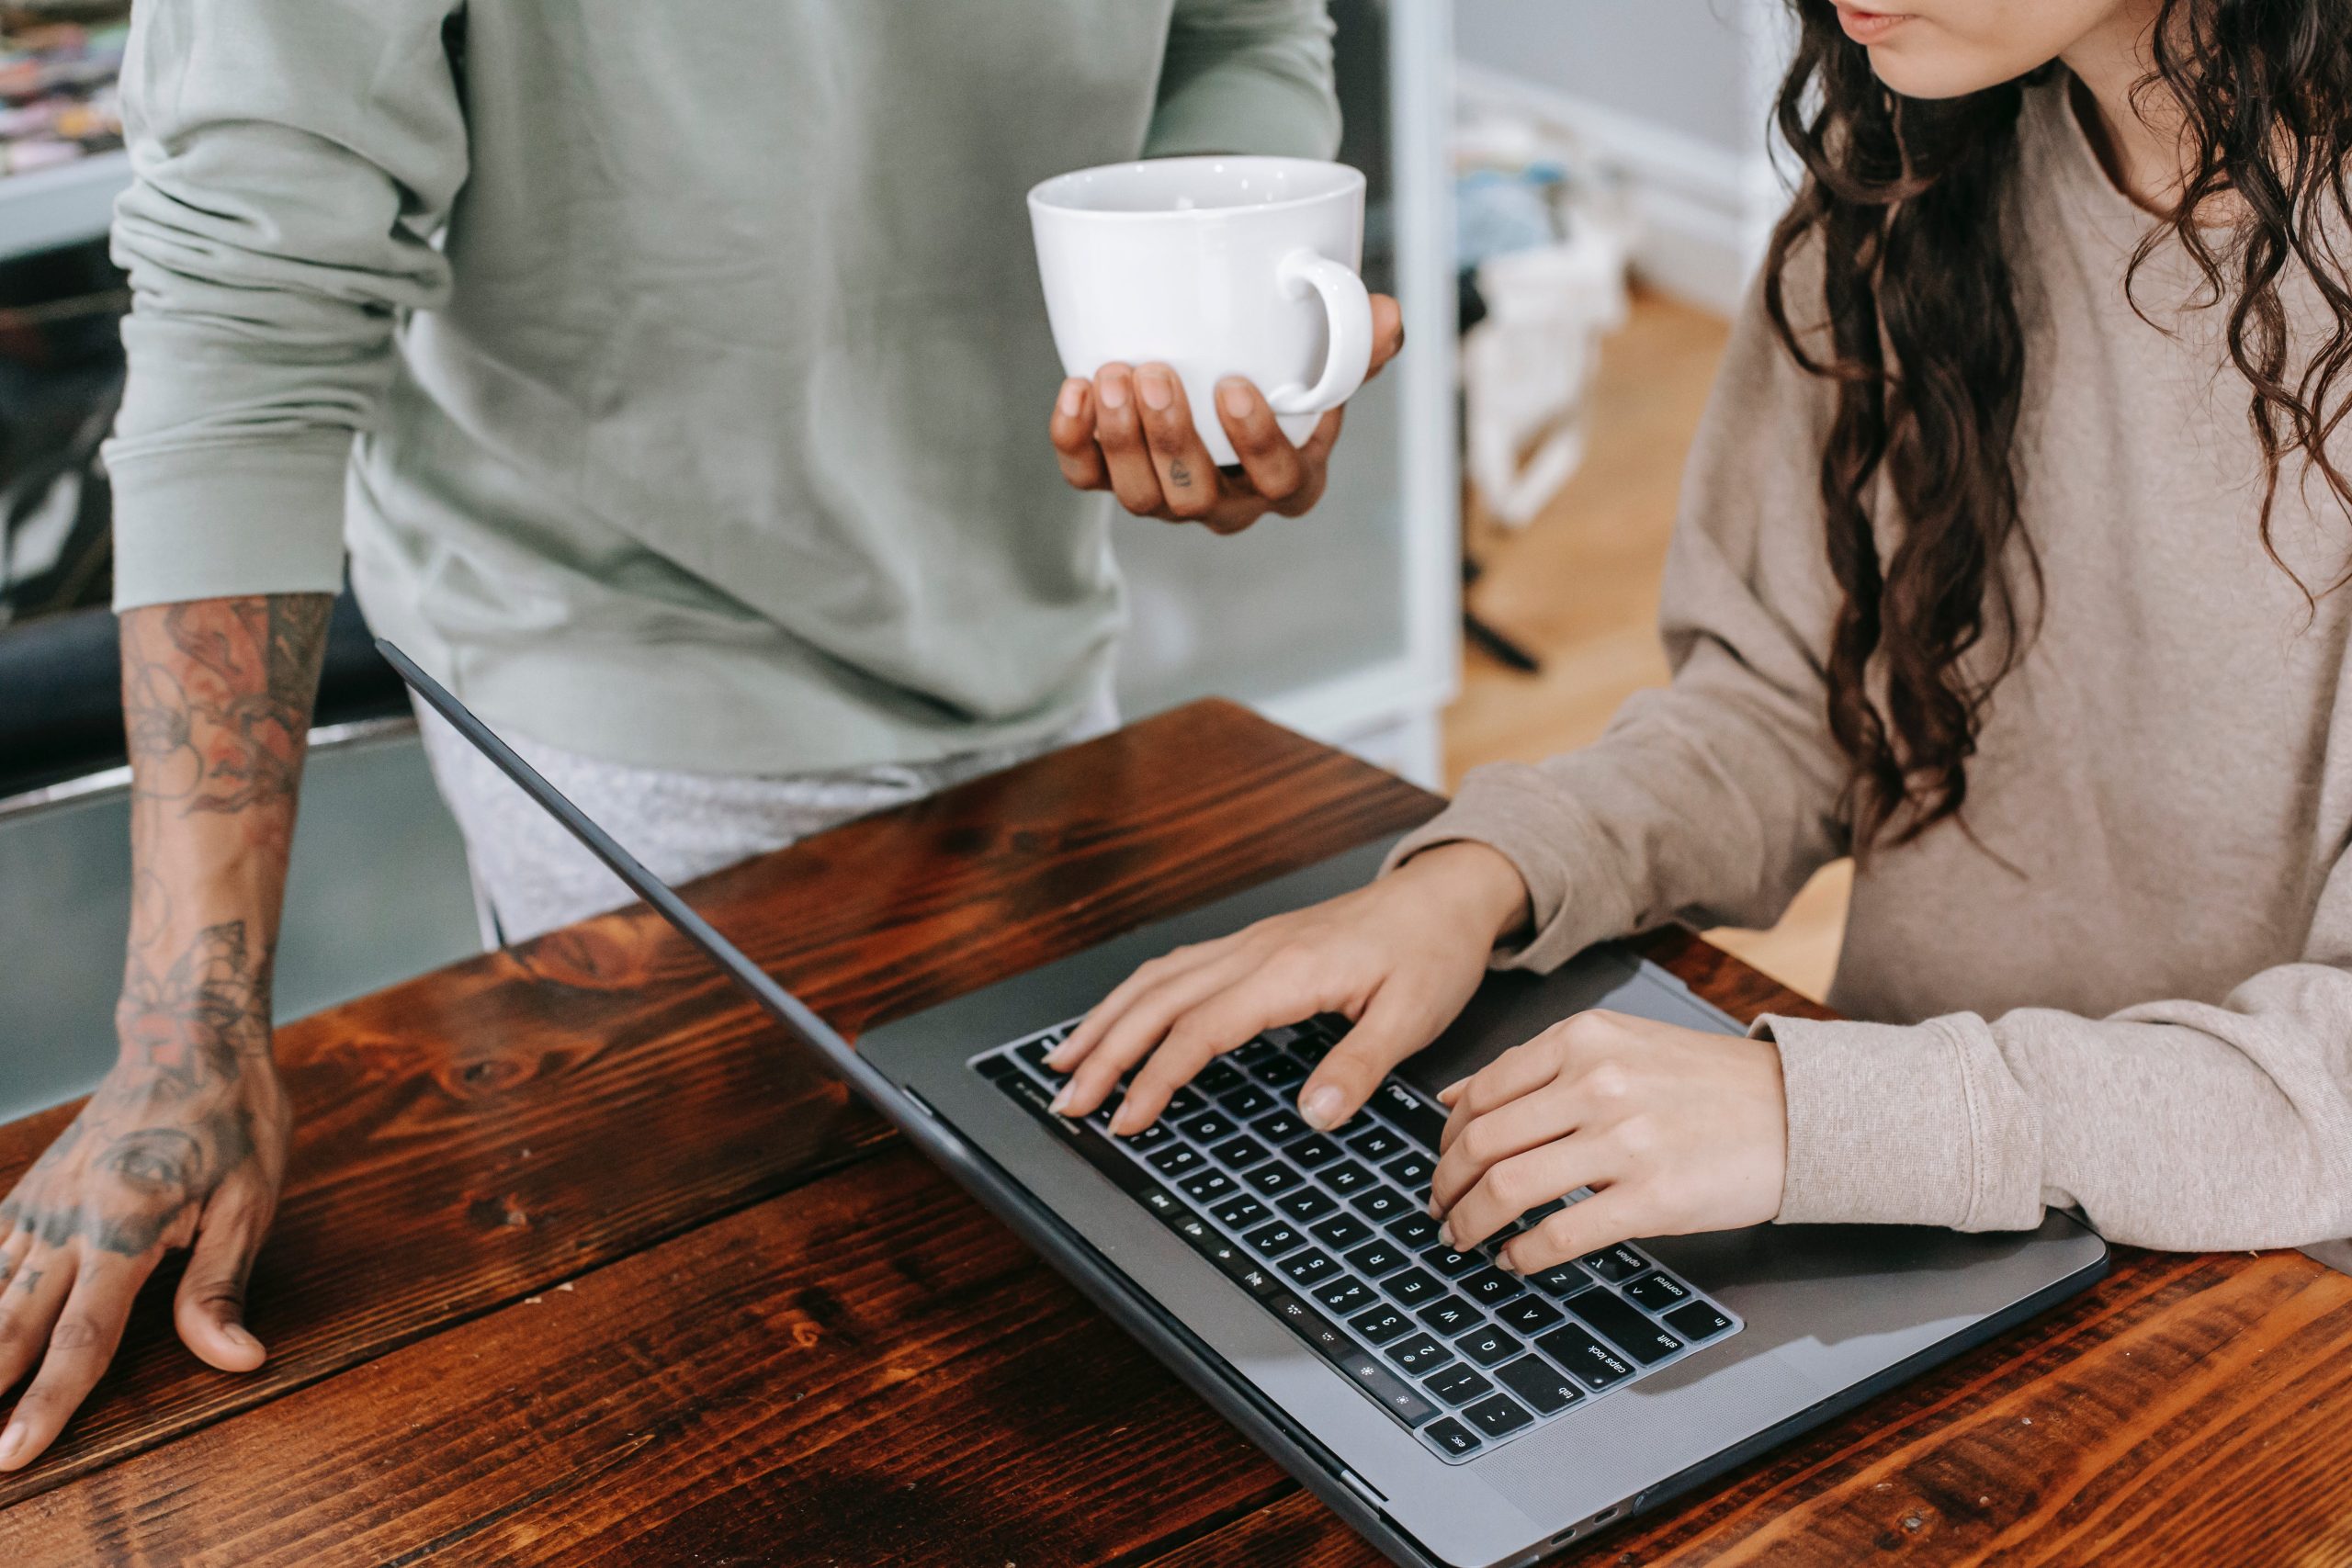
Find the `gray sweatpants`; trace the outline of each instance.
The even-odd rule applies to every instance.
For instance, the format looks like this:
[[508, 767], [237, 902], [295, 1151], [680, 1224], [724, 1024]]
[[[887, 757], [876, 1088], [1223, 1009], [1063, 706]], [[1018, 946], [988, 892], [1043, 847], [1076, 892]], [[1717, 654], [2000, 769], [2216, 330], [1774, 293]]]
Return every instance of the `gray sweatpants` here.
[[[724, 775], [639, 768], [595, 760], [520, 738], [506, 737], [515, 750], [657, 875], [674, 885], [785, 845], [852, 818], [900, 804], [1116, 727], [1116, 707], [1107, 689], [1069, 729], [1033, 745], [977, 751], [922, 764], [886, 764], [792, 775]], [[625, 885], [444, 720], [419, 704], [423, 742], [435, 780], [465, 839], [486, 947], [515, 942], [633, 900]]]

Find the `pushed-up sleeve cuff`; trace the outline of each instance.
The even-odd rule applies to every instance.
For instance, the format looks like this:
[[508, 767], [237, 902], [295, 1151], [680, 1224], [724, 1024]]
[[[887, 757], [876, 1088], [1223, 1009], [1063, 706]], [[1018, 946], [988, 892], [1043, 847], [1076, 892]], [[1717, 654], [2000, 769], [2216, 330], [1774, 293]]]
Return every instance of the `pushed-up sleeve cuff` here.
[[1426, 850], [1449, 842], [1480, 842], [1502, 854], [1517, 869], [1529, 893], [1532, 932], [1523, 942], [1497, 948], [1493, 966], [1549, 972], [1595, 942], [1633, 931], [1636, 918], [1612, 846], [1593, 822], [1531, 768], [1498, 764], [1477, 771], [1448, 809], [1399, 841], [1385, 859], [1383, 874]]
[[1766, 1015], [1752, 1032], [1777, 1044], [1781, 1060], [1787, 1118], [1787, 1167], [1779, 1221], [1790, 1224], [1846, 1223], [1924, 1224], [1972, 1231], [2020, 1228], [2038, 1223], [2042, 1211], [2037, 1139], [2030, 1118], [2011, 1114], [1990, 1028], [1975, 1015], [1956, 1014], [1909, 1026]]
[[220, 597], [339, 591], [343, 580], [345, 484], [352, 435], [345, 429], [294, 440], [183, 446], [146, 452], [108, 452], [108, 473], [112, 487], [115, 570], [114, 606], [119, 612], [151, 604]]
[[1161, 102], [1153, 118], [1143, 155], [1149, 157], [1222, 152], [1325, 160], [1336, 152], [1340, 129], [1337, 104], [1329, 96], [1302, 83], [1279, 81], [1241, 70], [1206, 72]]

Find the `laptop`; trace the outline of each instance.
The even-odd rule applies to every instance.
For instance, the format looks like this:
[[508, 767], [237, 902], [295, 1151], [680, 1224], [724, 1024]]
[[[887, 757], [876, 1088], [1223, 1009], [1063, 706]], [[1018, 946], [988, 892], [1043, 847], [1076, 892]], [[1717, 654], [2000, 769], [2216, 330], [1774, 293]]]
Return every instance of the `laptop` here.
[[761, 1002], [786, 1030], [1352, 1527], [1397, 1564], [1478, 1568], [1526, 1563], [1693, 1487], [2085, 1289], [2107, 1271], [2106, 1245], [2082, 1224], [2054, 1213], [2034, 1232], [1973, 1235], [1911, 1227], [1760, 1227], [1617, 1246], [1523, 1280], [1493, 1266], [1492, 1243], [1464, 1254], [1446, 1247], [1423, 1211], [1442, 1116], [1433, 1092], [1572, 1012], [1600, 1006], [1702, 1030], [1742, 1031], [1662, 968], [1613, 943], [1592, 948], [1549, 976], [1495, 973], [1448, 1032], [1388, 1078], [1362, 1115], [1325, 1134], [1297, 1118], [1295, 1089], [1349, 1025], [1329, 1015], [1268, 1031], [1210, 1065], [1145, 1134], [1111, 1138], [1105, 1111], [1076, 1122], [1046, 1109], [1059, 1081], [1042, 1058], [1095, 1002], [1147, 959], [1363, 885], [1389, 845], [1377, 841], [868, 1032], [856, 1049], [651, 874], [394, 646], [377, 645], [419, 695]]

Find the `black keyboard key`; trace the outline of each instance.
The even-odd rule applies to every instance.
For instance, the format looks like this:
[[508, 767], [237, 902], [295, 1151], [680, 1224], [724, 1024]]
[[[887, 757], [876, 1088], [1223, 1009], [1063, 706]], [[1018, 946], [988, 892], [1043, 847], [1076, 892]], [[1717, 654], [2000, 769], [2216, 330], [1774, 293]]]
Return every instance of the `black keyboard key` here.
[[1011, 1055], [999, 1054], [982, 1057], [973, 1064], [975, 1070], [985, 1078], [993, 1081], [1018, 1071], [1017, 1065]]
[[1305, 1238], [1294, 1226], [1283, 1221], [1277, 1220], [1259, 1226], [1247, 1234], [1243, 1239], [1258, 1252], [1270, 1258], [1277, 1258], [1295, 1249], [1305, 1243]]
[[1341, 1369], [1409, 1427], [1418, 1427], [1437, 1414], [1437, 1407], [1363, 1352], [1354, 1352], [1338, 1361]]
[[1244, 1084], [1240, 1089], [1216, 1096], [1216, 1102], [1225, 1112], [1238, 1122], [1260, 1116], [1277, 1103], [1272, 1096], [1259, 1086]]
[[1369, 1238], [1373, 1233], [1365, 1223], [1351, 1214], [1338, 1213], [1312, 1226], [1313, 1235], [1336, 1250], [1356, 1246]]
[[1563, 1262], [1527, 1276], [1529, 1282], [1549, 1294], [1563, 1297], [1574, 1294], [1589, 1282], [1590, 1277], [1576, 1264]]
[[1252, 1132], [1271, 1144], [1284, 1145], [1308, 1132], [1306, 1125], [1289, 1111], [1283, 1109], [1252, 1122]]
[[1435, 1163], [1429, 1156], [1417, 1153], [1409, 1153], [1389, 1162], [1382, 1168], [1385, 1174], [1394, 1182], [1409, 1192], [1419, 1194], [1426, 1201]]
[[1422, 1253], [1422, 1258], [1429, 1266], [1449, 1279], [1457, 1279], [1487, 1266], [1487, 1260], [1479, 1255], [1461, 1252], [1441, 1246]]
[[1312, 1221], [1335, 1211], [1338, 1207], [1337, 1201], [1317, 1189], [1303, 1187], [1295, 1190], [1288, 1191], [1277, 1199], [1275, 1207], [1298, 1221]]
[[1522, 1335], [1532, 1336], [1564, 1321], [1564, 1314], [1558, 1307], [1539, 1296], [1529, 1293], [1494, 1309], [1496, 1318]]
[[1188, 1086], [1180, 1088], [1174, 1091], [1163, 1114], [1168, 1120], [1180, 1121], [1204, 1110], [1206, 1102], [1199, 1093]]
[[1666, 1321], [1687, 1339], [1693, 1342], [1703, 1340], [1724, 1332], [1732, 1326], [1731, 1320], [1708, 1303], [1694, 1300], [1665, 1314]]
[[1682, 1348], [1682, 1340], [1606, 1291], [1596, 1289], [1568, 1300], [1567, 1310], [1644, 1365], [1657, 1363]]
[[1339, 1158], [1342, 1152], [1331, 1140], [1317, 1133], [1283, 1145], [1283, 1153], [1302, 1167], [1312, 1169]]
[[1241, 1170], [1269, 1157], [1270, 1153], [1262, 1144], [1246, 1134], [1238, 1134], [1216, 1145], [1209, 1151], [1214, 1157], [1232, 1170]]
[[1546, 1354], [1586, 1386], [1598, 1392], [1633, 1374], [1633, 1367], [1581, 1326], [1571, 1323], [1538, 1337], [1535, 1344]]
[[1653, 1313], [1663, 1314], [1692, 1298], [1690, 1290], [1679, 1280], [1660, 1271], [1639, 1278], [1625, 1286], [1623, 1294], [1638, 1305]]
[[1149, 1163], [1164, 1175], [1173, 1178], [1202, 1168], [1206, 1162], [1202, 1155], [1186, 1145], [1173, 1145], [1148, 1156]]
[[1180, 1189], [1198, 1202], [1205, 1205], [1216, 1202], [1237, 1192], [1238, 1189], [1233, 1179], [1221, 1170], [1208, 1168], [1183, 1178], [1178, 1183]]
[[1317, 1287], [1313, 1293], [1332, 1313], [1340, 1314], [1351, 1314], [1372, 1305], [1377, 1299], [1370, 1286], [1358, 1280], [1342, 1277], [1329, 1283]]
[[1238, 1069], [1227, 1062], [1220, 1059], [1212, 1061], [1194, 1077], [1193, 1083], [1203, 1092], [1215, 1096], [1222, 1096], [1235, 1089], [1247, 1087], [1247, 1081]]
[[1365, 1276], [1376, 1279], [1404, 1266], [1409, 1260], [1408, 1255], [1400, 1248], [1384, 1239], [1376, 1239], [1346, 1254], [1345, 1260], [1351, 1267]]
[[1423, 1386], [1446, 1403], [1457, 1406], [1479, 1398], [1493, 1389], [1494, 1383], [1478, 1371], [1465, 1363], [1456, 1362], [1423, 1379]]
[[1464, 1417], [1490, 1438], [1504, 1436], [1529, 1424], [1532, 1419], [1529, 1413], [1505, 1394], [1498, 1393], [1466, 1408], [1463, 1413]]
[[1459, 1421], [1447, 1417], [1430, 1424], [1423, 1433], [1445, 1451], [1458, 1456], [1471, 1452], [1481, 1445], [1479, 1438]]
[[1283, 1271], [1300, 1284], [1311, 1287], [1339, 1274], [1340, 1267], [1334, 1259], [1321, 1251], [1311, 1248], [1287, 1258], [1279, 1265]]
[[1160, 1147], [1172, 1140], [1173, 1134], [1167, 1125], [1158, 1121], [1136, 1133], [1120, 1135], [1120, 1141], [1130, 1148], [1148, 1153]]
[[1480, 1304], [1491, 1308], [1525, 1292], [1525, 1284], [1521, 1279], [1498, 1269], [1488, 1268], [1463, 1279], [1457, 1287]]
[[1408, 1247], [1420, 1249], [1436, 1241], [1439, 1230], [1438, 1222], [1416, 1209], [1401, 1218], [1390, 1222], [1385, 1227], [1391, 1235]]
[[1260, 1224], [1269, 1217], [1270, 1211], [1255, 1198], [1244, 1193], [1218, 1204], [1212, 1211], [1217, 1219], [1232, 1230], [1242, 1231]]
[[1396, 1309], [1383, 1303], [1369, 1308], [1350, 1319], [1350, 1325], [1366, 1341], [1375, 1346], [1383, 1345], [1411, 1327], [1409, 1320]]
[[1298, 1171], [1276, 1159], [1260, 1166], [1246, 1173], [1244, 1179], [1248, 1185], [1261, 1194], [1273, 1197], [1293, 1190], [1302, 1185], [1305, 1179]]
[[1270, 1059], [1278, 1054], [1280, 1047], [1274, 1041], [1262, 1036], [1245, 1043], [1228, 1054], [1231, 1059], [1246, 1066]]
[[1125, 1098], [1125, 1089], [1114, 1085], [1095, 1110], [1088, 1114], [1086, 1120], [1099, 1126], [1106, 1128], [1116, 1113]]
[[1419, 1308], [1415, 1314], [1419, 1320], [1435, 1331], [1450, 1338], [1468, 1330], [1482, 1321], [1480, 1314], [1471, 1305], [1458, 1297], [1448, 1296]]
[[1622, 1282], [1647, 1269], [1651, 1265], [1627, 1246], [1620, 1245], [1587, 1255], [1579, 1261], [1602, 1279], [1613, 1283]]
[[1492, 1367], [1522, 1352], [1526, 1347], [1511, 1335], [1498, 1327], [1489, 1325], [1476, 1329], [1453, 1341], [1458, 1349], [1471, 1359], [1483, 1366]]
[[1273, 1313], [1320, 1354], [1336, 1362], [1361, 1354], [1353, 1342], [1338, 1325], [1329, 1322], [1309, 1303], [1280, 1288], [1266, 1298], [1266, 1303]]
[[1262, 1084], [1276, 1089], [1286, 1089], [1304, 1081], [1309, 1073], [1309, 1067], [1293, 1056], [1283, 1055], [1251, 1066], [1249, 1070], [1251, 1077]]
[[1351, 1159], [1320, 1170], [1320, 1179], [1328, 1188], [1344, 1197], [1374, 1185], [1375, 1179], [1367, 1168]]
[[1416, 1333], [1384, 1348], [1385, 1355], [1408, 1372], [1423, 1376], [1453, 1359], [1452, 1351], [1426, 1333]]
[[1377, 1184], [1350, 1196], [1351, 1207], [1373, 1221], [1383, 1224], [1416, 1213], [1415, 1206], [1394, 1188]]
[[1437, 1150], [1445, 1122], [1445, 1114], [1420, 1100], [1418, 1096], [1393, 1078], [1384, 1082], [1371, 1099], [1371, 1106], [1420, 1146], [1432, 1154]]
[[1067, 1075], [1058, 1074], [1045, 1066], [1046, 1059], [1058, 1041], [1049, 1037], [1024, 1043], [1016, 1049], [1015, 1055], [1039, 1074], [1050, 1081], [1057, 1082]]
[[1500, 1368], [1495, 1376], [1540, 1415], [1554, 1414], [1582, 1396], [1575, 1381], [1536, 1356], [1529, 1355]]
[[1207, 1111], [1178, 1122], [1179, 1129], [1198, 1143], [1212, 1144], [1231, 1136], [1238, 1131], [1236, 1124], [1218, 1111]]
[[1386, 1279], [1383, 1286], [1397, 1301], [1409, 1307], [1417, 1307], [1443, 1293], [1444, 1287], [1424, 1269], [1413, 1268]]
[[1405, 1151], [1407, 1145], [1403, 1138], [1390, 1129], [1376, 1123], [1345, 1139], [1347, 1146], [1361, 1158], [1377, 1162]]

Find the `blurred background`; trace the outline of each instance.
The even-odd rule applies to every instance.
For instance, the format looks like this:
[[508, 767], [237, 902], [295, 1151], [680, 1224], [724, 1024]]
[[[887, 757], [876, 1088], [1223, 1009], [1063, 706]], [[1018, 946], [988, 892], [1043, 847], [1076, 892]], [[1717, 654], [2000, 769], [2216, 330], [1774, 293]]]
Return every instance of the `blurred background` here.
[[[1353, 401], [1326, 501], [1307, 520], [1272, 520], [1237, 540], [1133, 521], [1116, 534], [1135, 606], [1120, 684], [1131, 717], [1209, 694], [1226, 694], [1436, 788], [1487, 761], [1538, 758], [1592, 739], [1627, 692], [1666, 678], [1654, 631], [1657, 584], [1681, 467], [1735, 310], [1787, 190], [1764, 130], [1787, 39], [1778, 0], [1333, 0], [1347, 161], [1368, 173], [1366, 280], [1404, 300], [1412, 351]], [[105, 255], [110, 202], [128, 178], [114, 95], [128, 6], [119, 0], [0, 4], [0, 924], [10, 959], [0, 975], [0, 1119], [85, 1090], [109, 1060], [128, 901], [128, 846], [101, 443], [120, 393], [124, 281]], [[462, 848], [431, 786], [400, 690], [346, 597], [338, 613], [305, 791], [278, 968], [279, 1014], [295, 1017], [478, 950]], [[1763, 968], [1818, 997], [1834, 966], [1846, 887], [1842, 866], [1823, 874], [1773, 931], [1714, 933]]]

